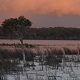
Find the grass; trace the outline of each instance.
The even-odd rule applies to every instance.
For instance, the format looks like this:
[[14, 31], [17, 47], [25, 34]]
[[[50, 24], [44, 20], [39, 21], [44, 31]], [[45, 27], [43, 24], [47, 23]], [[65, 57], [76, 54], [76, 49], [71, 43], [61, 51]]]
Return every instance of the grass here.
[[[29, 49], [26, 49], [24, 50], [26, 58], [26, 61], [29, 61], [34, 59], [34, 56], [38, 56], [36, 55], [41, 56], [42, 56], [42, 54], [47, 57], [48, 55], [49, 58], [53, 56], [56, 56], [58, 58], [62, 58], [62, 57], [65, 51], [65, 55], [76, 55], [80, 54], [80, 48], [79, 48], [76, 50], [72, 50], [68, 48], [63, 48], [64, 52], [62, 50], [56, 49], [46, 49], [46, 50], [43, 54], [42, 51], [38, 50], [37, 49], [37, 53], [36, 53]], [[21, 49], [19, 49], [15, 48], [14, 50], [10, 49], [4, 49], [0, 48], [0, 59], [18, 59], [22, 60], [23, 59], [22, 54], [22, 53]], [[48, 60], [49, 60], [49, 59], [48, 58]]]
[[[15, 43], [13, 44], [4, 43], [0, 44], [0, 46], [4, 46], [2, 47], [6, 46], [13, 47], [17, 48], [18, 46], [18, 48], [22, 46], [21, 45], [20, 43], [16, 44]], [[28, 44], [25, 43], [24, 45], [27, 49], [28, 47], [32, 48], [36, 47], [36, 45]]]
[[[77, 55], [80, 54], [80, 48], [77, 49], [77, 50], [72, 50], [68, 48], [64, 48], [64, 52], [62, 50], [59, 50], [59, 49], [48, 49], [43, 53], [40, 50], [37, 50], [37, 53], [33, 52], [32, 50], [29, 49], [30, 50], [26, 49], [24, 51], [25, 52], [25, 56], [26, 56], [26, 61], [33, 61], [35, 56], [41, 56], [41, 59], [42, 57], [46, 57], [46, 59], [49, 61], [49, 60], [53, 60], [53, 64], [55, 62], [55, 58], [57, 61], [61, 62], [61, 60], [63, 56], [65, 51], [65, 55]], [[2, 49], [2, 48], [0, 48], [0, 59], [19, 59], [19, 60], [23, 60], [22, 52], [21, 49], [18, 49], [16, 48], [13, 50], [12, 49]], [[57, 58], [57, 59], [56, 58]], [[51, 63], [52, 64], [52, 63]]]
[[[22, 67], [16, 66], [21, 63], [19, 62], [22, 60], [23, 60], [22, 52], [21, 49], [14, 49], [16, 50], [8, 49], [0, 49], [0, 73], [3, 74], [8, 73], [12, 74], [10, 73], [15, 73], [16, 71], [16, 73], [23, 70]], [[26, 59], [26, 61], [34, 61], [34, 56], [35, 56], [33, 51], [29, 50], [24, 50]]]
[[[40, 63], [42, 64], [40, 65], [47, 65], [53, 67], [54, 70], [56, 68], [57, 70], [59, 66], [61, 66], [60, 62], [61, 64], [62, 62], [63, 57], [64, 59], [64, 53], [65, 51], [65, 55], [79, 55], [80, 53], [80, 48], [79, 48], [76, 50], [72, 50], [68, 48], [63, 48], [64, 52], [62, 50], [54, 48], [55, 49], [46, 49], [46, 52], [45, 50], [43, 54], [42, 51], [38, 50], [37, 51], [36, 53], [29, 49], [28, 50], [26, 49], [24, 50], [26, 58], [26, 61], [32, 61], [33, 62], [36, 56], [39, 56], [39, 58], [38, 58]], [[10, 49], [4, 49], [0, 48], [0, 71], [1, 73], [6, 72], [4, 73], [11, 72], [9, 73], [14, 72], [15, 72], [19, 70], [19, 71], [23, 69], [20, 67], [15, 66], [18, 64], [19, 64], [20, 60], [23, 60], [22, 52], [21, 49], [19, 49], [15, 48], [14, 50]], [[66, 57], [65, 56], [65, 60], [69, 61], [70, 60]], [[79, 62], [80, 62], [79, 58], [78, 61]], [[12, 59], [13, 62], [11, 62]]]
[[[0, 59], [18, 59], [22, 60], [23, 59], [22, 55], [22, 51], [19, 49], [12, 50], [10, 49], [0, 49]], [[34, 55], [33, 54], [35, 53], [30, 50], [24, 50], [26, 58], [26, 61], [33, 60]]]
[[[75, 49], [63, 48], [64, 51], [60, 50], [62, 49], [58, 49], [54, 48], [56, 49], [47, 49], [45, 53], [46, 59], [46, 64], [50, 66], [57, 67], [61, 65], [59, 64], [63, 62], [62, 61], [63, 57], [65, 60], [69, 61], [69, 58], [65, 56], [68, 55], [69, 56], [70, 55], [74, 55], [75, 56], [76, 54], [77, 58], [77, 62], [80, 62], [80, 59], [78, 59], [78, 55], [80, 55], [80, 48], [73, 50]], [[74, 61], [76, 61], [75, 58]], [[73, 58], [72, 56], [71, 58]], [[64, 53], [65, 53], [65, 54], [64, 55]]]
[[[57, 68], [55, 69], [58, 69], [59, 66], [61, 66], [60, 62], [61, 63], [62, 63], [62, 59], [65, 58], [66, 61], [69, 61], [69, 58], [68, 57], [64, 57], [64, 52], [66, 56], [67, 55], [70, 55], [68, 56], [73, 55], [71, 56], [76, 55], [78, 55], [76, 56], [80, 55], [80, 48], [76, 49], [77, 50], [67, 48], [63, 48], [63, 50], [54, 48], [52, 49], [53, 48], [49, 49], [45, 49], [47, 50], [42, 53], [43, 52], [39, 49], [38, 48], [37, 52], [33, 52], [32, 50], [28, 49], [26, 49], [24, 50], [26, 58], [26, 61], [32, 61], [33, 62], [36, 56], [39, 56], [38, 60], [39, 58], [39, 63], [42, 63], [40, 65], [44, 66], [43, 65], [47, 66], [47, 65], [53, 69]], [[14, 50], [10, 49], [4, 49], [0, 48], [0, 72], [1, 76], [3, 74], [11, 73], [9, 74], [14, 73], [18, 73], [18, 72], [23, 70], [22, 67], [17, 66], [15, 65], [19, 64], [20, 60], [23, 60], [22, 53], [21, 49], [19, 49], [15, 48]], [[75, 57], [69, 57], [72, 58], [73, 61], [75, 61], [74, 58]], [[27, 67], [30, 66], [30, 65], [26, 63]], [[79, 62], [80, 62], [79, 58], [78, 61]], [[10, 61], [13, 60], [13, 62]], [[32, 66], [36, 67], [33, 65], [32, 65]]]
[[60, 65], [58, 64], [62, 62], [62, 56], [63, 52], [61, 50], [55, 49], [51, 49], [46, 51], [47, 52], [46, 61], [47, 61], [46, 64], [50, 66], [57, 67]]
[[74, 50], [73, 48], [72, 50], [68, 48], [64, 48], [65, 55], [75, 55], [80, 54], [80, 49], [75, 50], [77, 49]]

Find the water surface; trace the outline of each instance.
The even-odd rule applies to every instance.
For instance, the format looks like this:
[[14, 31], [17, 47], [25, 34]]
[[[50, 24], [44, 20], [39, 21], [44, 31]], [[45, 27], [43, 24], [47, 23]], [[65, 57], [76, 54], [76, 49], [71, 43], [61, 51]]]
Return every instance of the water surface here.
[[[80, 44], [80, 40], [24, 40], [24, 43], [32, 44], [36, 44], [47, 45], [79, 45]], [[6, 43], [10, 44], [15, 43], [20, 43], [20, 41], [18, 40], [0, 40], [0, 43]]]

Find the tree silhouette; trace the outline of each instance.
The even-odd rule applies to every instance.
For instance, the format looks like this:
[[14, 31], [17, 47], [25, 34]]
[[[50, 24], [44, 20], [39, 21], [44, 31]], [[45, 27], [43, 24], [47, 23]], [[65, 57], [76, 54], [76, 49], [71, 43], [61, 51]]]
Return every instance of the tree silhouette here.
[[23, 36], [24, 34], [22, 33], [26, 30], [25, 29], [31, 28], [30, 27], [32, 24], [32, 22], [24, 17], [25, 16], [21, 16], [17, 18], [14, 18], [6, 19], [1, 25], [5, 31], [10, 32], [12, 34], [16, 35], [17, 39], [19, 39], [21, 43], [22, 50], [23, 60], [23, 64], [25, 64], [25, 57], [24, 48], [23, 41], [24, 37]]

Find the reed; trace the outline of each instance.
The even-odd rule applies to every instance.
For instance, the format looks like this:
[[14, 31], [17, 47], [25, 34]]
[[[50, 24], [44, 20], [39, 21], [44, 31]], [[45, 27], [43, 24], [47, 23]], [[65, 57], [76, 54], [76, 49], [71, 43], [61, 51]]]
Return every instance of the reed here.
[[[0, 46], [4, 46], [2, 47], [6, 46], [13, 47], [17, 48], [18, 46], [18, 48], [22, 46], [21, 45], [20, 43], [14, 44], [16, 43], [10, 44], [6, 43], [2, 43], [1, 45], [0, 43]], [[24, 43], [26, 44], [24, 44], [25, 48], [29, 48], [28, 47], [32, 48], [36, 47], [36, 45], [28, 44]]]
[[[0, 49], [0, 59], [18, 59], [22, 60], [22, 58], [23, 60], [22, 53], [21, 49], [13, 49], [15, 50], [9, 49]], [[26, 60], [26, 61], [33, 60], [34, 54], [34, 52], [30, 50], [25, 49], [24, 52], [25, 52]]]
[[79, 51], [80, 49], [74, 49], [64, 48], [65, 55], [75, 55], [79, 54]]

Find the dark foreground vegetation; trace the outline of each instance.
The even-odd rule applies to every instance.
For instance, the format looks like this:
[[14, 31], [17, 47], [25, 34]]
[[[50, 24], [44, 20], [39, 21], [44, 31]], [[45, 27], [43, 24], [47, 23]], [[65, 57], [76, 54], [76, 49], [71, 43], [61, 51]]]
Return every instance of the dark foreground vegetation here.
[[[10, 59], [15, 60], [16, 59], [23, 60], [22, 52], [21, 49], [0, 49], [0, 59]], [[34, 54], [35, 53], [30, 50], [24, 50], [26, 58], [26, 62], [27, 61], [33, 60]]]
[[[5, 46], [9, 47], [20, 48], [21, 48], [21, 44], [20, 43], [16, 44], [15, 43], [11, 44], [6, 43], [2, 43], [1, 45], [0, 43], [0, 46], [5, 47]], [[23, 44], [25, 48], [33, 48], [37, 46], [40, 46], [38, 45], [26, 44], [27, 43]]]
[[[25, 31], [23, 33], [23, 38], [26, 39], [35, 39], [38, 40], [36, 39], [45, 40], [80, 40], [80, 28], [71, 28], [57, 27], [53, 28], [52, 27], [48, 28], [33, 28], [25, 29]], [[12, 33], [11, 35], [11, 32], [8, 32], [2, 29], [4, 28], [0, 27], [0, 39], [17, 39], [16, 35]]]
[[[80, 55], [80, 49], [76, 50], [72, 50], [67, 48], [64, 48], [64, 51], [57, 49], [45, 49], [47, 50], [42, 53], [42, 51], [38, 50], [37, 52], [33, 52], [35, 51], [25, 49], [24, 51], [25, 53], [26, 62], [31, 61], [37, 61], [41, 62], [41, 64], [53, 66], [54, 67], [55, 66], [59, 66], [59, 63], [62, 63], [62, 57], [63, 59], [64, 57], [66, 61], [66, 58], [63, 56], [66, 55], [74, 55], [72, 56], [77, 55], [75, 56]], [[0, 71], [4, 70], [1, 68], [7, 69], [5, 68], [10, 67], [14, 65], [15, 67], [16, 63], [17, 65], [20, 60], [23, 60], [22, 53], [23, 52], [19, 49], [0, 49]], [[78, 59], [76, 60], [80, 62], [80, 58], [76, 58]], [[75, 61], [74, 57], [71, 59]], [[9, 64], [12, 62], [13, 62], [13, 64]]]
[[[59, 61], [61, 62], [62, 57], [65, 55], [80, 55], [80, 48], [76, 49], [78, 50], [75, 49], [63, 48], [63, 50], [59, 49], [55, 49], [57, 48], [53, 49], [49, 48], [51, 49], [47, 49], [43, 52], [39, 50], [36, 50], [36, 52], [30, 49], [26, 49], [25, 47], [24, 52], [26, 57], [26, 61], [33, 61], [34, 59], [34, 57], [39, 56], [41, 57], [38, 59], [44, 58], [42, 57], [46, 58], [47, 61], [51, 60], [50, 62], [49, 61], [49, 65], [50, 63], [51, 62], [53, 63], [57, 61], [55, 61], [53, 62], [52, 60], [55, 60], [59, 59], [58, 60]], [[20, 59], [18, 60], [23, 60], [22, 53], [22, 52], [20, 48], [8, 49], [0, 48], [0, 59], [4, 59], [2, 60], [8, 59], [6, 60], [10, 59], [8, 60], [12, 59], [10, 60]]]
[[[48, 70], [47, 68], [51, 68], [52, 70], [57, 69], [59, 68], [57, 67], [61, 67], [61, 62], [62, 64], [64, 59], [65, 62], [74, 62], [79, 63], [80, 61], [80, 56], [79, 58], [80, 52], [80, 48], [76, 50], [72, 50], [68, 48], [64, 48], [63, 50], [55, 49], [45, 49], [47, 50], [42, 53], [43, 52], [39, 50], [36, 52], [31, 51], [33, 50], [28, 49], [28, 50], [26, 49], [24, 50], [25, 54], [26, 62], [24, 66], [24, 70], [27, 66], [28, 69], [31, 69], [31, 67], [34, 71], [36, 66], [35, 64], [36, 62], [39, 63], [40, 66], [42, 66], [41, 70], [42, 71], [44, 71], [44, 67], [43, 66], [46, 66], [46, 71]], [[5, 74], [9, 75], [8, 74], [12, 75], [17, 74], [18, 76], [20, 72], [23, 72], [23, 66], [21, 66], [23, 59], [22, 55], [22, 51], [19, 49], [13, 49], [15, 50], [11, 49], [0, 49], [0, 80], [6, 80], [1, 77], [7, 75]]]

